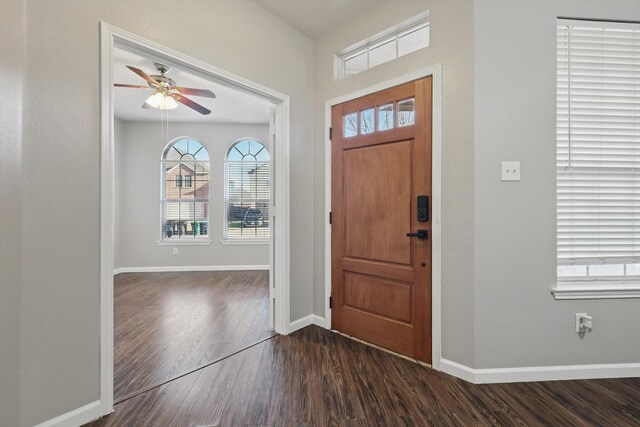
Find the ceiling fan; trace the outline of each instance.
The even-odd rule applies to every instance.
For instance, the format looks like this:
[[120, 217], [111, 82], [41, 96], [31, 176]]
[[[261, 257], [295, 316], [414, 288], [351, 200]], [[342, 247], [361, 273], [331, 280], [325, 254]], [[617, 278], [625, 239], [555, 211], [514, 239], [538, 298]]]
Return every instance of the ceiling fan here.
[[175, 81], [165, 76], [165, 73], [169, 71], [169, 67], [163, 64], [157, 63], [153, 63], [160, 75], [148, 75], [142, 70], [132, 66], [125, 66], [148, 82], [148, 87], [142, 85], [120, 84], [114, 84], [115, 87], [136, 88], [150, 90], [154, 92], [141, 107], [145, 108], [166, 109], [166, 110], [177, 108], [177, 101], [190, 108], [204, 115], [208, 115], [212, 112], [203, 106], [185, 97], [184, 95], [190, 95], [211, 98], [217, 98], [211, 90], [191, 88], [176, 86]]

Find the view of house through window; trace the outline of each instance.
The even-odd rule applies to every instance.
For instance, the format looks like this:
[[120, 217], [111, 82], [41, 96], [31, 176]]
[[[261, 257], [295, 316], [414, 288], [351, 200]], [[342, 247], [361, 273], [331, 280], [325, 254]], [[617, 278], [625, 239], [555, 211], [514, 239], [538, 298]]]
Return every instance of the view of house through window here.
[[165, 150], [162, 158], [161, 239], [185, 239], [204, 238], [208, 237], [209, 211], [209, 156], [206, 149], [198, 142], [192, 139], [184, 138], [171, 143]]
[[252, 239], [269, 237], [270, 176], [270, 156], [266, 147], [260, 142], [254, 139], [247, 138], [235, 142], [228, 150], [225, 160], [225, 239]]
[[557, 242], [558, 280], [563, 281], [602, 281], [640, 280], [640, 24], [560, 20], [557, 26]]

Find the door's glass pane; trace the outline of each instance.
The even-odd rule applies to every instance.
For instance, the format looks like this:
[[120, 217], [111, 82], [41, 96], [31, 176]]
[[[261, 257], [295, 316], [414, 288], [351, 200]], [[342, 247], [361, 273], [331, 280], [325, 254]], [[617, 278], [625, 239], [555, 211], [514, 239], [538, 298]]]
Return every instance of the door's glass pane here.
[[405, 100], [398, 102], [398, 125], [399, 127], [411, 125], [415, 124], [415, 100], [413, 98]]
[[358, 135], [358, 117], [357, 112], [353, 112], [344, 116], [344, 122], [343, 126], [344, 130], [344, 137], [352, 137]]
[[375, 128], [374, 117], [375, 117], [374, 112], [374, 107], [366, 110], [361, 111], [360, 126], [360, 134], [368, 134], [374, 132]]
[[395, 38], [385, 43], [370, 49], [369, 54], [369, 68], [387, 62], [396, 58], [396, 42]]
[[401, 36], [398, 39], [398, 56], [402, 56], [428, 46], [429, 44], [429, 27], [427, 26], [414, 31]]
[[344, 61], [344, 71], [345, 77], [350, 76], [365, 70], [368, 68], [367, 57], [367, 52], [365, 51]]
[[386, 104], [378, 106], [378, 130], [381, 131], [391, 129], [394, 127], [394, 123], [393, 104]]

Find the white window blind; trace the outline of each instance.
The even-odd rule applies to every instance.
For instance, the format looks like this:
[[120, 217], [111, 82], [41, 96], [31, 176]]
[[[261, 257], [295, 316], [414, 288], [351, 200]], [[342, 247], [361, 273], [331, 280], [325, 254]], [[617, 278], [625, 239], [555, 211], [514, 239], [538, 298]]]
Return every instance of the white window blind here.
[[590, 265], [596, 272], [596, 265], [608, 264], [613, 275], [637, 275], [637, 270], [630, 266], [640, 261], [640, 25], [603, 22], [590, 22], [558, 20], [557, 33], [557, 240], [558, 274], [568, 276], [598, 276], [589, 272]]
[[225, 161], [225, 239], [267, 239], [270, 235], [271, 176], [270, 167], [270, 156], [266, 147], [258, 140], [247, 138], [235, 142], [229, 149]]
[[161, 219], [160, 230], [161, 240], [208, 239], [209, 209], [209, 191], [210, 183], [209, 156], [203, 145], [196, 141], [188, 138], [183, 138], [170, 143], [164, 151], [161, 163], [161, 177], [162, 181], [160, 205], [161, 209]]

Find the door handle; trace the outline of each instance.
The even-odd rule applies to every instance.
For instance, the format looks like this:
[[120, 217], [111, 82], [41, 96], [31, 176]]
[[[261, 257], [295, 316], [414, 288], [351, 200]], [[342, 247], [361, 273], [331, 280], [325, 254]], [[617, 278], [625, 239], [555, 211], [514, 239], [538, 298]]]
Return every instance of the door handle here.
[[416, 237], [421, 240], [428, 239], [428, 230], [426, 229], [421, 229], [414, 233], [407, 233], [406, 236], [409, 237]]

